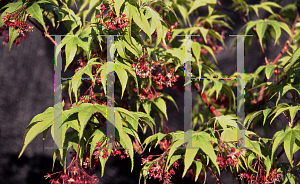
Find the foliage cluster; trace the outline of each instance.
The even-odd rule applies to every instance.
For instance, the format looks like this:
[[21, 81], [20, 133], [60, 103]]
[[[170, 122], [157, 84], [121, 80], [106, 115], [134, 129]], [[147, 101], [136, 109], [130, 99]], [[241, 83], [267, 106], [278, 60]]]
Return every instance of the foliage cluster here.
[[[68, 90], [70, 99], [49, 108], [34, 117], [25, 130], [24, 145], [19, 156], [21, 156], [28, 145], [41, 132], [44, 138], [49, 130], [58, 147], [64, 147], [68, 149], [58, 149], [54, 152], [53, 162], [59, 154], [61, 163], [65, 169], [59, 173], [47, 174], [45, 179], [50, 179], [50, 183], [97, 183], [98, 179], [92, 172], [95, 165], [101, 165], [103, 176], [106, 161], [112, 156], [117, 156], [121, 159], [130, 158], [132, 171], [135, 152], [141, 155], [143, 166], [140, 176], [145, 181], [151, 178], [158, 179], [165, 184], [173, 182], [172, 175], [190, 176], [194, 181], [200, 180], [205, 181], [209, 171], [218, 183], [221, 169], [230, 170], [232, 174], [239, 182], [243, 180], [247, 183], [297, 183], [296, 175], [292, 168], [299, 170], [299, 163], [295, 163], [294, 156], [300, 150], [300, 97], [300, 52], [299, 43], [300, 30], [298, 1], [281, 7], [279, 2], [262, 2], [258, 4], [248, 4], [243, 0], [233, 0], [231, 8], [226, 8], [218, 0], [187, 0], [183, 1], [167, 0], [110, 0], [106, 1], [86, 0], [73, 1], [69, 0], [56, 1], [52, 0], [19, 0], [15, 2], [8, 2], [1, 9], [0, 26], [0, 35], [5, 35], [3, 45], [9, 44], [9, 51], [13, 43], [18, 45], [22, 39], [26, 39], [28, 32], [32, 30], [30, 23], [36, 27], [50, 40], [57, 45], [56, 58], [60, 51], [66, 60], [65, 70], [70, 69], [75, 71], [72, 79], [62, 83], [62, 90]], [[219, 71], [217, 66], [210, 59], [217, 61], [215, 55], [223, 50], [227, 30], [231, 29], [231, 18], [219, 10], [231, 11], [244, 21], [244, 27], [239, 31], [239, 35], [254, 35], [245, 39], [246, 54], [252, 42], [257, 42], [266, 62], [253, 73], [245, 73], [245, 108], [246, 116], [244, 121], [245, 133], [244, 147], [237, 147], [236, 99], [237, 81], [237, 73], [229, 76]], [[198, 102], [193, 104], [192, 129], [187, 132], [181, 131], [172, 132], [165, 126], [164, 117], [168, 119], [166, 99], [178, 106], [169, 94], [163, 93], [163, 89], [170, 87], [180, 92], [184, 89], [176, 84], [177, 80], [185, 77], [186, 58], [186, 45], [191, 45], [192, 77], [206, 79], [189, 81], [199, 94], [194, 99]], [[115, 117], [115, 145], [109, 147], [106, 132], [107, 120], [107, 112], [111, 105], [111, 99], [107, 99], [107, 73], [116, 72], [114, 105]], [[275, 133], [271, 139], [258, 136], [255, 132], [254, 127], [263, 124], [266, 134], [275, 119], [279, 119], [284, 114], [283, 128]], [[56, 29], [62, 22], [69, 31], [60, 43], [56, 43], [49, 34], [45, 19], [49, 20]], [[54, 109], [64, 107], [60, 127], [62, 139], [58, 141], [54, 137], [54, 123], [58, 116]], [[267, 58], [265, 52], [269, 43], [282, 47], [281, 51], [273, 61]], [[159, 146], [163, 150], [161, 155], [146, 155], [144, 151]], [[109, 50], [109, 45], [103, 35], [114, 35], [114, 51]], [[66, 154], [73, 147], [76, 151], [71, 163], [67, 167]], [[146, 132], [149, 127], [154, 134], [142, 142], [138, 135]], [[108, 67], [108, 52], [114, 56], [114, 68]], [[267, 11], [271, 15], [266, 19], [259, 19], [261, 11]], [[285, 154], [289, 163], [277, 163], [278, 158]], [[199, 8], [206, 7], [207, 13], [204, 17], [199, 15]], [[286, 42], [280, 44], [279, 39], [284, 34], [288, 35]], [[161, 124], [155, 125], [155, 117], [159, 118]], [[253, 14], [257, 14], [258, 20], [251, 20]], [[277, 149], [283, 150], [277, 155], [274, 154]], [[91, 80], [77, 80], [84, 77]], [[191, 40], [186, 36], [181, 35], [191, 35]], [[84, 92], [84, 85], [89, 87]], [[205, 110], [199, 112], [200, 107]], [[181, 164], [183, 169], [179, 170]]]

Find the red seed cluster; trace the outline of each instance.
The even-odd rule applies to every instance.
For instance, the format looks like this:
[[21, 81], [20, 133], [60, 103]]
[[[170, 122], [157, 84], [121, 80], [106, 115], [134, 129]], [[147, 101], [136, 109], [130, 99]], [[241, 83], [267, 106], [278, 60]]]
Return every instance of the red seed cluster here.
[[[7, 46], [7, 45], [9, 41], [9, 27], [6, 25], [2, 25], [4, 26], [0, 27], [0, 36], [4, 35], [4, 36], [3, 43], [2, 41], [3, 46]], [[26, 40], [28, 39], [27, 34], [28, 36], [28, 32], [22, 31], [20, 30], [19, 34], [15, 40], [13, 42], [14, 45], [18, 46], [20, 44], [21, 40]]]
[[20, 41], [23, 40], [27, 40], [27, 33], [33, 30], [33, 26], [30, 26], [30, 24], [26, 24], [27, 17], [29, 16], [24, 9], [25, 6], [22, 7], [10, 13], [6, 12], [6, 14], [3, 18], [4, 25], [1, 27], [0, 28], [0, 36], [5, 35], [3, 42], [3, 45], [6, 46], [9, 41], [9, 27], [11, 27], [18, 30], [19, 35], [17, 37], [14, 41], [14, 45], [19, 45]]
[[[177, 160], [171, 165], [169, 170], [167, 171], [166, 172], [164, 168], [165, 166], [165, 156], [167, 155], [168, 151], [167, 151], [171, 143], [171, 139], [169, 139], [169, 142], [165, 137], [163, 140], [158, 143], [159, 146], [160, 144], [160, 148], [165, 152], [160, 155], [159, 159], [152, 163], [148, 169], [149, 170], [144, 170], [143, 176], [144, 175], [145, 177], [149, 177], [149, 179], [153, 178], [155, 179], [159, 179], [159, 181], [164, 181], [163, 184], [170, 184], [172, 175], [175, 175], [175, 169], [177, 169], [179, 165]], [[145, 160], [143, 157], [142, 162], [142, 164], [146, 164], [149, 163], [154, 156], [155, 155], [149, 155]]]
[[266, 175], [266, 170], [264, 168], [260, 168], [259, 172], [254, 174], [252, 170], [247, 170], [247, 172], [239, 174], [240, 178], [241, 179], [245, 178], [247, 182], [253, 184], [264, 184], [275, 183], [276, 181], [280, 181], [281, 172], [277, 172], [277, 169], [271, 169], [273, 170], [269, 173], [268, 177], [264, 176]]
[[6, 12], [6, 16], [3, 17], [3, 22], [9, 27], [17, 28], [22, 29], [24, 26], [26, 20], [29, 15], [29, 14], [26, 13], [26, 10], [24, 10], [25, 6], [22, 6], [22, 7], [10, 13]]
[[224, 168], [227, 167], [231, 166], [235, 167], [238, 163], [240, 156], [246, 152], [244, 150], [240, 150], [237, 152], [234, 148], [230, 148], [232, 149], [225, 151], [225, 154], [223, 154], [220, 152], [218, 153], [221, 153], [217, 155], [217, 162], [219, 166]]
[[74, 157], [70, 164], [66, 169], [65, 173], [62, 171], [61, 171], [57, 173], [49, 174], [49, 173], [44, 177], [47, 179], [51, 178], [53, 174], [58, 174], [56, 178], [49, 181], [50, 183], [51, 184], [62, 184], [66, 183], [71, 184], [94, 184], [98, 183], [98, 179], [96, 175], [91, 175], [85, 171], [84, 170], [80, 165], [78, 162], [78, 160]]
[[[165, 73], [163, 70], [163, 72], [159, 72], [154, 76], [152, 78], [161, 90], [163, 88], [162, 85], [166, 85], [166, 87], [172, 87], [177, 80], [178, 77], [179, 79], [179, 75], [175, 75], [174, 73], [174, 69], [173, 67], [170, 71], [166, 70]], [[164, 72], [166, 75], [163, 75]]]
[[[146, 88], [142, 88], [142, 92], [138, 95], [140, 99], [141, 103], [142, 102], [146, 100], [150, 100], [160, 97], [160, 94], [156, 92], [156, 91], [153, 87], [152, 85], [152, 89], [150, 88], [147, 92], [147, 89]], [[138, 89], [134, 88], [134, 91], [137, 92], [137, 90]], [[154, 91], [154, 93], [152, 92]], [[153, 88], [153, 91], [152, 90]]]
[[124, 18], [126, 17], [126, 15], [121, 13], [121, 14], [122, 15], [118, 16], [112, 11], [106, 14], [104, 14], [104, 12], [107, 8], [106, 9], [105, 5], [101, 4], [99, 9], [100, 15], [97, 15], [97, 18], [100, 19], [99, 23], [105, 26], [110, 30], [120, 30], [128, 26], [128, 18]]
[[[97, 142], [91, 158], [90, 159], [89, 151], [84, 153], [82, 165], [80, 165], [78, 160], [75, 156], [75, 152], [71, 152], [72, 158], [70, 165], [66, 168], [66, 172], [61, 171], [56, 173], [50, 174], [48, 173], [45, 177], [46, 179], [50, 179], [53, 175], [58, 174], [56, 178], [50, 180], [50, 184], [62, 184], [66, 183], [71, 184], [96, 184], [98, 181], [98, 177], [97, 179], [96, 175], [91, 175], [90, 173], [94, 170], [95, 166], [99, 165], [100, 163], [100, 158], [108, 159], [108, 153], [107, 144], [103, 142], [107, 141], [106, 140], [106, 137], [102, 137], [104, 138], [99, 142]], [[129, 157], [128, 149], [118, 149], [114, 148], [111, 152], [110, 157], [118, 155], [121, 160], [125, 158], [125, 157]], [[100, 146], [105, 146], [103, 147]]]
[[[145, 52], [144, 56], [138, 60], [136, 64], [131, 64], [131, 67], [136, 74], [137, 75], [142, 78], [147, 78], [150, 74], [151, 76], [152, 71], [156, 69], [154, 68], [160, 64], [161, 63], [153, 60], [150, 60], [150, 64], [146, 59], [147, 53]], [[128, 57], [133, 61], [134, 61], [129, 55]]]

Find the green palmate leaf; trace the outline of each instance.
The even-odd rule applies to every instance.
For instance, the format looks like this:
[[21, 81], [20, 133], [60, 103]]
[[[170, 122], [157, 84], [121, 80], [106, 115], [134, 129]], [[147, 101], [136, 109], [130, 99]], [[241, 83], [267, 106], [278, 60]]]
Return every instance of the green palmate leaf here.
[[52, 169], [52, 173], [53, 171], [55, 162], [58, 154], [59, 154], [59, 150], [57, 148], [53, 155], [53, 160]]
[[199, 8], [199, 7], [207, 5], [207, 3], [202, 0], [195, 0], [192, 5], [188, 13], [188, 14], [192, 13], [195, 9]]
[[129, 150], [129, 152], [128, 150], [129, 156], [131, 160], [131, 172], [133, 171], [134, 163], [134, 156], [133, 145], [131, 140], [129, 136], [125, 133], [123, 135], [122, 141], [120, 141], [123, 147]]
[[[290, 132], [285, 135], [284, 140], [285, 140], [284, 143], [284, 149], [287, 157], [291, 165], [293, 165], [292, 161], [293, 157], [293, 145], [294, 147], [296, 137], [295, 136], [291, 130]], [[298, 132], [294, 132], [297, 133], [299, 134], [300, 133], [298, 130]]]
[[203, 87], [201, 93], [202, 95], [206, 87], [211, 81], [207, 79], [204, 79], [203, 82]]
[[149, 101], [147, 101], [143, 103], [142, 104], [146, 113], [149, 115], [151, 110], [151, 102]]
[[183, 158], [184, 156], [180, 154], [178, 155], [173, 155], [170, 160], [170, 162], [168, 166], [169, 167], [165, 167], [165, 171], [169, 170], [169, 169], [175, 161], [179, 161], [178, 160]]
[[147, 11], [150, 12], [151, 16], [152, 15], [151, 21], [150, 19], [150, 24], [151, 28], [150, 33], [151, 35], [155, 30], [157, 31], [157, 35], [155, 48], [159, 45], [161, 41], [164, 37], [164, 32], [162, 24], [162, 20], [163, 21], [159, 14], [150, 7], [147, 7]]
[[[190, 141], [188, 142], [185, 154], [184, 163], [184, 168], [182, 177], [184, 177], [185, 176], [187, 171], [190, 167], [199, 149], [198, 148], [200, 142], [199, 141], [196, 136], [193, 136], [192, 141]], [[195, 146], [196, 144], [197, 146], [198, 147], [193, 147], [193, 142]]]
[[[82, 82], [82, 76], [85, 74], [89, 76], [95, 85], [95, 81], [92, 74], [92, 65], [95, 64], [102, 64], [94, 61], [98, 58], [91, 58], [84, 67], [76, 72], [73, 76], [69, 82], [69, 96], [71, 96], [71, 92], [73, 91], [75, 96], [75, 100], [77, 103], [78, 97], [78, 90]], [[102, 81], [103, 81], [102, 77], [101, 80]]]
[[[143, 151], [145, 151], [146, 147], [152, 142], [157, 139], [158, 134], [153, 134], [155, 135], [152, 135], [146, 138], [143, 143], [142, 146], [143, 144]], [[150, 148], [151, 148], [150, 146], [149, 150], [150, 152]]]
[[217, 157], [215, 153], [212, 144], [208, 141], [216, 142], [216, 139], [210, 136], [208, 133], [204, 132], [198, 132], [194, 134], [193, 137], [192, 142], [193, 140], [193, 147], [197, 147], [199, 146], [206, 155], [210, 158], [212, 162], [215, 166], [216, 167], [219, 174], [220, 174], [220, 170], [218, 165], [216, 161], [217, 161]]
[[131, 74], [131, 75], [134, 79], [136, 83], [137, 94], [139, 94], [139, 91], [137, 78], [135, 73], [132, 68], [128, 66], [121, 63], [117, 60], [115, 63], [121, 67], [125, 70], [126, 70], [127, 73]]
[[248, 34], [249, 30], [259, 21], [250, 21], [245, 25], [246, 27], [245, 34]]
[[[126, 49], [132, 53], [137, 57], [138, 57], [139, 59], [140, 55], [134, 47], [128, 42], [125, 44]], [[131, 41], [132, 43], [132, 40]]]
[[0, 12], [1, 11], [7, 8], [12, 10], [13, 11], [9, 11], [7, 12], [11, 12], [22, 7], [23, 3], [23, 1], [21, 0], [16, 1], [18, 2], [9, 3], [0, 8]]
[[71, 112], [78, 112], [78, 119], [80, 124], [80, 128], [79, 137], [80, 139], [83, 135], [83, 132], [85, 128], [87, 123], [92, 115], [97, 112], [99, 112], [105, 117], [107, 116], [106, 111], [106, 106], [97, 104], [84, 103], [79, 106], [75, 108], [72, 109]]
[[168, 164], [172, 156], [177, 149], [179, 147], [183, 144], [187, 142], [192, 138], [191, 135], [188, 139], [184, 139], [183, 135], [182, 134], [181, 138], [175, 141], [174, 141], [170, 147], [170, 149], [167, 160], [167, 162]]
[[[192, 52], [196, 59], [196, 63], [198, 64], [200, 62], [198, 62], [200, 59], [201, 49], [201, 45], [197, 42], [193, 42], [192, 45]], [[202, 76], [200, 74], [202, 73], [200, 72], [199, 71], [199, 76]]]
[[[116, 129], [118, 133], [116, 136], [117, 140], [120, 142], [123, 147], [128, 149], [130, 148], [130, 144], [132, 144], [130, 139], [126, 133], [123, 132], [123, 128], [122, 123], [123, 121], [121, 116], [119, 112], [116, 112], [115, 115], [115, 119], [114, 126]], [[129, 144], [128, 141], [130, 142]], [[129, 140], [128, 139], [129, 138]]]
[[173, 48], [169, 49], [165, 52], [172, 55], [171, 56], [179, 59], [181, 63], [183, 60], [184, 62], [185, 57], [184, 59], [184, 50], [181, 48]]
[[255, 83], [255, 80], [259, 74], [263, 69], [265, 69], [266, 66], [264, 65], [262, 66], [261, 66], [258, 68], [256, 70], [254, 74], [254, 76], [252, 86], [253, 87]]
[[217, 122], [221, 125], [223, 129], [226, 129], [228, 125], [230, 127], [235, 127], [237, 126], [237, 122], [236, 122], [235, 118], [229, 115], [225, 115], [227, 116], [220, 116], [215, 118]]
[[261, 8], [269, 12], [274, 15], [274, 13], [271, 8], [272, 5], [272, 7], [283, 8], [281, 6], [276, 3], [272, 2], [264, 2], [260, 4], [260, 8]]
[[263, 47], [262, 39], [264, 36], [267, 26], [268, 25], [264, 22], [260, 22], [256, 24], [256, 30], [259, 40], [261, 47]]
[[[103, 126], [102, 128], [98, 129], [97, 128], [93, 134], [92, 133], [91, 139], [92, 139], [90, 143], [91, 147], [90, 148], [90, 160], [92, 160], [93, 153], [95, 149], [95, 147], [97, 143], [98, 142], [104, 139], [105, 137], [106, 139], [105, 128], [107, 128]], [[106, 141], [103, 141], [103, 145], [105, 142]], [[91, 163], [90, 161], [90, 165], [91, 167]], [[102, 144], [101, 147], [103, 146]], [[103, 130], [100, 130], [101, 129]]]
[[279, 101], [286, 93], [287, 92], [291, 90], [295, 90], [299, 95], [300, 93], [300, 91], [296, 88], [290, 84], [289, 84], [285, 86], [279, 91], [279, 93], [278, 98], [276, 102], [276, 106], [277, 106]]
[[274, 28], [275, 32], [275, 39], [274, 46], [276, 44], [278, 40], [281, 35], [281, 30], [279, 26], [277, 24], [270, 21], [269, 20], [269, 24]]
[[253, 112], [248, 114], [246, 117], [244, 122], [246, 122], [244, 124], [246, 129], [248, 129], [251, 123], [255, 117], [259, 116], [262, 112], [263, 111], [256, 111], [258, 112]]
[[199, 176], [202, 169], [204, 170], [203, 164], [199, 161], [194, 161], [194, 162], [196, 166], [195, 181], [196, 182], [197, 181]]
[[289, 110], [291, 119], [291, 123], [295, 122], [294, 121], [295, 116], [298, 111], [300, 111], [300, 106], [293, 106], [295, 107], [290, 107]]
[[179, 111], [178, 107], [175, 101], [172, 96], [169, 95], [165, 93], [160, 93], [160, 97], [165, 98], [171, 101], [172, 103], [173, 101], [173, 103], [177, 109], [178, 113]]
[[210, 30], [202, 27], [199, 27], [199, 30], [206, 44], [207, 42], [207, 34], [209, 31]]
[[293, 165], [292, 160], [294, 147], [295, 141], [296, 139], [300, 140], [300, 130], [299, 126], [297, 126], [293, 129], [287, 126], [285, 126], [284, 129], [277, 134], [273, 136], [274, 141], [273, 145], [272, 150], [271, 160], [273, 160], [275, 151], [282, 142], [284, 142], [284, 149], [288, 159], [291, 165]]
[[274, 68], [275, 70], [276, 65], [267, 65], [265, 68], [265, 72], [267, 80], [268, 79], [270, 79], [273, 74]]
[[[261, 157], [265, 159], [266, 158], [262, 153], [261, 151], [259, 142], [250, 140], [246, 135], [245, 137], [245, 147], [252, 148], [252, 151], [257, 154], [261, 156]], [[247, 136], [247, 133], [246, 134]]]
[[125, 49], [126, 47], [124, 42], [122, 41], [124, 40], [119, 40], [115, 42], [115, 46], [118, 53], [123, 59], [128, 59], [126, 56]]
[[125, 1], [126, 0], [117, 0], [115, 1], [114, 2], [114, 6], [117, 16], [121, 15], [120, 14], [120, 10]]
[[131, 11], [133, 4], [132, 6], [129, 2], [125, 2], [124, 12], [123, 12], [126, 16], [128, 19], [128, 25], [129, 25], [126, 29], [126, 33], [128, 34], [124, 34], [124, 37], [126, 41], [130, 44], [132, 43], [131, 40], [131, 27], [133, 14], [132, 13], [132, 9]]
[[43, 15], [40, 7], [38, 3], [34, 2], [33, 4], [26, 8], [27, 13], [30, 14], [30, 17], [35, 18], [43, 27], [45, 32], [47, 30], [46, 27], [43, 17]]
[[252, 164], [253, 160], [257, 158], [256, 157], [254, 153], [252, 153], [248, 156], [247, 161], [247, 167], [254, 172], [257, 172], [253, 169]]
[[232, 104], [230, 103], [230, 109], [231, 107], [236, 108], [236, 96], [234, 92], [228, 84], [224, 83], [222, 85], [222, 90], [224, 90], [224, 91], [229, 98], [229, 101], [232, 102], [233, 100], [233, 106], [231, 106]]
[[151, 41], [151, 37], [150, 26], [147, 19], [146, 19], [145, 15], [134, 6], [132, 6], [131, 9], [134, 22], [147, 34]]
[[288, 61], [288, 65], [285, 66], [287, 67], [284, 67], [284, 71], [287, 72], [288, 72], [288, 71], [294, 64], [298, 59], [300, 55], [300, 48], [299, 46], [295, 52], [294, 52], [292, 56]]
[[108, 159], [107, 157], [103, 158], [102, 156], [99, 157], [101, 168], [101, 177], [103, 177], [104, 173], [105, 166]]
[[147, 124], [148, 125], [149, 125], [153, 133], [153, 127], [155, 126], [155, 122], [154, 122], [153, 118], [152, 118], [148, 115], [144, 113], [140, 112], [134, 112], [133, 114], [139, 117], [140, 119], [141, 120]]
[[284, 175], [285, 173], [285, 179], [283, 183], [283, 184], [287, 184], [286, 183], [288, 180], [290, 184], [296, 184], [296, 176], [294, 174], [290, 173], [290, 171], [285, 170]]
[[119, 79], [122, 87], [122, 89], [121, 100], [123, 97], [123, 95], [127, 84], [128, 78], [127, 72], [120, 66], [116, 63], [115, 66], [115, 71], [118, 76]]
[[187, 22], [189, 22], [188, 12], [187, 11], [186, 7], [185, 7], [182, 5], [178, 4], [176, 5], [178, 10], [179, 10], [180, 13], [183, 18], [184, 23], [187, 24]]
[[198, 61], [197, 64], [196, 64], [198, 68], [198, 73], [199, 73], [198, 77], [201, 78], [202, 76], [202, 63], [201, 65]]
[[18, 31], [21, 29], [16, 29], [12, 27], [9, 27], [9, 52], [10, 50], [12, 45], [15, 39], [18, 37], [19, 33]]
[[48, 128], [47, 129], [43, 131], [43, 152], [45, 147], [44, 144], [45, 138], [47, 134], [49, 129], [50, 129], [50, 127]]
[[[62, 40], [60, 43], [59, 42], [55, 50], [55, 61], [58, 61], [57, 60], [57, 59], [59, 52], [60, 52], [62, 47], [65, 46], [65, 45], [69, 40], [73, 38], [73, 35], [66, 35]], [[56, 63], [57, 66], [57, 62]]]
[[131, 123], [135, 123], [130, 125], [135, 128], [136, 132], [137, 131], [138, 117], [140, 117], [136, 114], [134, 114], [134, 113], [123, 108], [117, 107], [115, 107], [115, 111], [117, 111], [123, 115], [126, 117], [124, 118], [130, 118], [135, 122], [128, 122]]
[[275, 113], [277, 113], [275, 115], [270, 122], [270, 125], [278, 115], [289, 109], [289, 107], [281, 106], [280, 106], [276, 108], [272, 114]]
[[74, 37], [70, 39], [66, 44], [65, 50], [66, 56], [66, 63], [64, 72], [65, 71], [66, 71], [69, 65], [70, 65], [74, 58], [76, 54], [77, 50], [76, 38]]
[[69, 8], [67, 9], [61, 8], [68, 12], [62, 19], [61, 22], [62, 20], [65, 24], [68, 30], [68, 32], [72, 31], [79, 26], [80, 28], [82, 25], [81, 18], [76, 15], [73, 10], [69, 9]]
[[211, 54], [217, 64], [217, 61], [213, 51], [211, 48], [205, 45], [203, 45], [201, 46], [205, 49]]
[[166, 108], [166, 104], [164, 100], [160, 98], [156, 98], [153, 102], [154, 105], [163, 113], [167, 120], [168, 120], [168, 118]]
[[291, 36], [291, 32], [287, 24], [273, 20], [262, 20], [261, 19], [254, 21], [249, 21], [246, 25], [245, 24], [246, 28], [245, 34], [248, 34], [249, 30], [255, 25], [256, 25], [256, 29], [257, 33], [260, 43], [260, 44], [262, 48], [262, 39], [264, 36], [267, 26], [270, 25], [274, 28], [275, 32], [275, 44], [281, 35], [281, 31], [280, 28], [282, 28], [284, 30]]
[[216, 80], [214, 80], [214, 86], [216, 89], [216, 99], [218, 99], [219, 94], [222, 88], [222, 83]]
[[[55, 125], [55, 123], [52, 127], [51, 125], [51, 134], [54, 141], [58, 147], [60, 152], [60, 155], [63, 156], [63, 149], [65, 138], [66, 132], [68, 128], [68, 125], [65, 123], [60, 122], [60, 124], [59, 125]], [[57, 126], [59, 127], [56, 127]]]
[[269, 114], [272, 110], [273, 109], [265, 109], [267, 110], [263, 110], [264, 119], [263, 124], [264, 125], [267, 118]]
[[230, 128], [226, 128], [221, 134], [221, 140], [224, 141], [237, 141], [237, 131]]
[[62, 104], [60, 103], [58, 104], [56, 104], [53, 109], [53, 107], [49, 107], [46, 111], [34, 117], [30, 123], [26, 128], [25, 133], [26, 131], [26, 136], [24, 136], [24, 144], [22, 149], [19, 155], [19, 159], [28, 145], [36, 136], [44, 131], [53, 125], [54, 121], [58, 121], [61, 117], [63, 123], [69, 116], [71, 114], [68, 112], [63, 111], [62, 114], [62, 116], [60, 116], [60, 113], [54, 113], [54, 109], [55, 108], [61, 108]]

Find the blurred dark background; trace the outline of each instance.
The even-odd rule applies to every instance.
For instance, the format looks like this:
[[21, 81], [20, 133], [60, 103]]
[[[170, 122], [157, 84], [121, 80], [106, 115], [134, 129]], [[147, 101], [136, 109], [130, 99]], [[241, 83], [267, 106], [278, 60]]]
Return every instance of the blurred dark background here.
[[[43, 177], [48, 173], [52, 173], [52, 156], [54, 150], [48, 149], [43, 150], [43, 146], [42, 135], [40, 135], [29, 145], [20, 159], [18, 157], [22, 147], [22, 143], [25, 129], [33, 117], [54, 104], [53, 82], [54, 80], [54, 46], [48, 39], [44, 38], [39, 30], [34, 28], [33, 33], [29, 33], [28, 40], [22, 40], [19, 46], [12, 46], [10, 53], [7, 46], [0, 45], [0, 142], [0, 184], [37, 184], [48, 183]], [[130, 169], [129, 158], [118, 162], [118, 159], [113, 158], [108, 161], [104, 175], [100, 180], [100, 184], [137, 184], [141, 163], [138, 155], [136, 155], [134, 172], [130, 174]], [[165, 121], [172, 131], [183, 130], [183, 94], [177, 94], [172, 88], [165, 91], [173, 96], [179, 108], [179, 114], [172, 103], [167, 101], [169, 121]], [[236, 51], [229, 47], [235, 37], [226, 37], [225, 41], [229, 49], [217, 54], [218, 66], [224, 73], [231, 75], [236, 71]], [[261, 65], [265, 63], [257, 42], [253, 41], [249, 53], [245, 58], [245, 67], [246, 73], [253, 72]], [[223, 11], [229, 14], [236, 25], [231, 25], [234, 29], [226, 34], [237, 34], [243, 24], [241, 20], [233, 14]], [[280, 51], [280, 46], [273, 47], [269, 45], [266, 54], [272, 61]], [[65, 35], [67, 30], [61, 25], [57, 30], [49, 28], [50, 34]], [[221, 181], [226, 184], [232, 182], [231, 175], [222, 170]], [[45, 147], [52, 147], [54, 144], [49, 134], [45, 141]], [[180, 176], [176, 178], [177, 183], [193, 183], [187, 178], [182, 179]], [[61, 170], [58, 159], [54, 168], [54, 172]], [[232, 1], [222, 0], [222, 4], [226, 6], [230, 6]], [[294, 1], [292, 0], [283, 0], [280, 5], [285, 5]], [[286, 33], [282, 32], [281, 42], [288, 38]], [[268, 16], [270, 14], [260, 11], [260, 18]], [[263, 132], [262, 127], [258, 127], [258, 134], [263, 136]], [[95, 172], [100, 177], [100, 168], [97, 168]], [[148, 180], [147, 183], [159, 183], [155, 180]], [[279, 161], [287, 161], [286, 157], [282, 156]], [[276, 131], [271, 128], [269, 134], [272, 135]], [[295, 157], [295, 161], [299, 163], [299, 155]], [[210, 178], [207, 183], [213, 183], [214, 179]], [[251, 4], [259, 1], [246, 1]], [[278, 129], [284, 125], [278, 124]], [[207, 11], [200, 8], [199, 11]]]

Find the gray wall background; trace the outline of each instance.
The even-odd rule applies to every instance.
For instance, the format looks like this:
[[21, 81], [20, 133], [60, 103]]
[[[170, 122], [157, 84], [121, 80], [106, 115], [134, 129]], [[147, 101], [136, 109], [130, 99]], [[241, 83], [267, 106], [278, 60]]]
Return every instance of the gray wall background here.
[[[43, 176], [47, 173], [51, 173], [53, 150], [43, 150], [42, 134], [40, 135], [29, 145], [20, 159], [17, 158], [21, 150], [24, 133], [26, 127], [34, 116], [42, 112], [47, 108], [53, 105], [54, 101], [53, 84], [54, 46], [48, 39], [44, 38], [35, 27], [33, 33], [29, 34], [28, 40], [23, 40], [19, 46], [13, 46], [9, 53], [8, 48], [0, 45], [0, 144], [0, 183], [36, 184], [47, 183]], [[128, 160], [119, 161], [115, 159], [108, 160], [104, 178], [100, 179], [101, 183], [106, 184], [129, 184], [138, 183], [138, 169], [131, 174]], [[179, 106], [180, 111], [179, 114], [171, 102], [167, 102], [169, 118], [168, 126], [173, 130], [183, 130], [183, 94], [178, 94], [170, 89], [168, 92], [171, 94]], [[252, 72], [265, 62], [259, 50], [259, 46], [255, 38], [248, 55], [245, 58], [245, 65], [246, 72]], [[219, 63], [219, 68], [227, 74], [233, 74], [236, 70], [236, 52], [233, 50], [225, 51], [216, 55]], [[267, 49], [267, 55], [272, 61], [281, 50], [278, 46], [274, 48]], [[236, 34], [239, 30], [243, 22], [236, 18], [234, 14], [229, 14], [236, 24], [233, 32], [227, 34]], [[232, 183], [232, 180], [226, 171], [222, 171], [221, 180], [224, 183]], [[61, 26], [57, 31], [50, 27], [50, 34], [65, 34], [66, 30]], [[49, 134], [45, 142], [45, 146], [53, 146], [53, 142]], [[226, 44], [229, 46], [232, 42], [234, 37], [226, 37]], [[140, 163], [137, 156], [135, 167], [140, 168]], [[61, 169], [57, 161], [54, 171], [58, 171]], [[188, 183], [189, 179], [183, 179], [177, 183]], [[287, 40], [287, 35], [283, 32], [282, 41]], [[262, 126], [258, 130], [258, 134], [263, 136]], [[282, 5], [292, 2], [292, 0], [286, 0], [281, 3]], [[283, 156], [280, 161], [287, 161], [286, 157]], [[207, 183], [213, 183], [214, 179], [210, 179]], [[228, 1], [222, 1], [224, 4], [229, 5]], [[95, 172], [99, 176], [100, 168]], [[299, 155], [294, 159], [299, 162]], [[272, 128], [269, 135], [275, 132]], [[155, 180], [146, 183], [157, 183]], [[260, 14], [265, 17], [269, 14]]]

